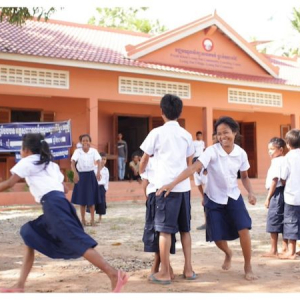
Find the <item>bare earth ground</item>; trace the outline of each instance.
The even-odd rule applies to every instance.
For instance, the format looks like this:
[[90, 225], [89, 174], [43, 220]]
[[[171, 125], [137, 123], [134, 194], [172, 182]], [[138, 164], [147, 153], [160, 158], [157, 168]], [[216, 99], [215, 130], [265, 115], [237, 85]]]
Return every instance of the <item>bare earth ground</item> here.
[[[261, 254], [269, 250], [269, 236], [265, 231], [265, 221], [267, 211], [264, 207], [264, 196], [259, 196], [257, 206], [247, 206], [253, 222], [253, 227], [251, 231], [253, 255], [252, 263], [254, 271], [260, 278], [253, 282], [246, 281], [243, 276], [243, 258], [238, 239], [229, 243], [234, 253], [232, 267], [229, 271], [223, 271], [221, 267], [224, 257], [214, 244], [205, 242], [205, 231], [199, 231], [195, 228], [203, 223], [203, 210], [198, 199], [192, 199], [192, 257], [194, 270], [199, 276], [197, 280], [193, 281], [184, 280], [181, 276], [183, 265], [183, 255], [178, 235], [177, 234], [176, 255], [171, 255], [171, 262], [176, 276], [174, 282], [168, 286], [160, 286], [147, 281], [153, 256], [152, 254], [143, 252], [143, 244], [141, 240], [143, 232], [145, 209], [144, 201], [128, 201], [109, 203], [107, 213], [100, 226], [92, 227], [86, 227], [86, 231], [97, 240], [99, 244], [96, 249], [114, 266], [125, 270], [131, 275], [130, 280], [124, 289], [126, 293], [234, 293], [295, 293], [300, 292], [300, 260], [287, 261], [271, 258], [262, 258]], [[31, 293], [103, 293], [110, 292], [110, 285], [106, 275], [82, 259], [64, 261], [50, 259], [36, 252], [36, 261], [27, 282], [26, 292]], [[19, 235], [20, 226], [26, 222], [37, 217], [42, 210], [30, 207], [28, 209], [14, 208], [0, 210], [0, 287], [10, 286], [17, 280], [22, 260], [23, 250], [23, 242]]]

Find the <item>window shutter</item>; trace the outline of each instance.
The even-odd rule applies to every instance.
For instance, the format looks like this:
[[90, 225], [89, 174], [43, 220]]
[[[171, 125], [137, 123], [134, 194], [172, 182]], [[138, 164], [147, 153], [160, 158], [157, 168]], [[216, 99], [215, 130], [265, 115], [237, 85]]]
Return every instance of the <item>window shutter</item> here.
[[11, 117], [10, 109], [8, 109], [0, 108], [0, 123], [9, 123], [10, 121], [10, 115]]
[[44, 122], [54, 122], [55, 120], [55, 114], [54, 112], [44, 111], [43, 110], [41, 117], [42, 118], [41, 121]]

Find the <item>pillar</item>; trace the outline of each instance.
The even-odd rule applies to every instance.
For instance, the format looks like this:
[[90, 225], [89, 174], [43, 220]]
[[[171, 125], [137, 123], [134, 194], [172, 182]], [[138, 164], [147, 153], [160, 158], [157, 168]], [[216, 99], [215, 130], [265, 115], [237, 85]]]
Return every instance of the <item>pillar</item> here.
[[213, 111], [212, 107], [204, 107], [202, 110], [203, 129], [205, 145], [206, 147], [212, 145], [213, 124]]
[[294, 129], [300, 129], [299, 116], [298, 114], [291, 114], [290, 118], [291, 120], [291, 128]]
[[88, 129], [92, 140], [91, 145], [94, 148], [98, 149], [99, 147], [99, 142], [98, 118], [98, 98], [94, 97], [90, 97], [87, 102], [88, 114]]

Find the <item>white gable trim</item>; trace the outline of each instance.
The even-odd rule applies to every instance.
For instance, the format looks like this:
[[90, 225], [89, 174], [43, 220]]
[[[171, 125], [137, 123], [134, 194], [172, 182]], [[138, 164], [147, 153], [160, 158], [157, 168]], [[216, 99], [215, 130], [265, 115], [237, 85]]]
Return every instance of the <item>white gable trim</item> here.
[[[241, 86], [254, 87], [268, 89], [292, 91], [300, 92], [300, 86], [292, 86], [276, 84], [271, 84], [254, 82], [242, 80], [225, 79], [202, 75], [195, 72], [195, 74], [189, 74], [182, 72], [177, 72], [158, 70], [151, 69], [139, 67], [131, 67], [119, 65], [86, 62], [71, 60], [56, 59], [41, 57], [32, 56], [26, 55], [10, 54], [6, 54], [0, 53], [0, 59], [11, 61], [34, 63], [50, 65], [56, 65], [60, 67], [74, 67], [88, 69], [104, 70], [108, 71], [129, 73], [136, 74], [140, 74], [152, 76], [156, 76], [168, 78], [175, 78], [181, 80], [188, 80], [200, 82], [206, 82], [222, 84], [236, 86]], [[70, 81], [71, 79], [72, 72], [70, 69]]]

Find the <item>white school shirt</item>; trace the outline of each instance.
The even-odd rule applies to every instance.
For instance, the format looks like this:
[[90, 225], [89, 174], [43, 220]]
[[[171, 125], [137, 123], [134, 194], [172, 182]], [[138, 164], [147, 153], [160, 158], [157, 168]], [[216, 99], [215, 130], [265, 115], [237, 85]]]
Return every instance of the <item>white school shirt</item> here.
[[[104, 187], [106, 191], [108, 190], [109, 182], [109, 172], [108, 168], [104, 166], [100, 171], [101, 177], [100, 181], [98, 181], [98, 185], [104, 185]], [[98, 166], [95, 166], [95, 170], [94, 168], [95, 175], [97, 175]]]
[[[192, 137], [192, 135], [179, 125], [177, 121], [168, 121], [162, 126], [152, 129], [140, 147], [148, 155], [154, 155], [155, 159], [155, 164], [154, 168], [155, 172], [154, 184], [156, 189], [160, 188], [164, 185], [171, 183], [181, 172], [187, 168], [187, 163], [186, 159], [194, 154], [194, 147]], [[175, 186], [172, 190], [172, 192], [183, 192], [190, 191], [191, 187], [189, 177]]]
[[246, 152], [242, 148], [235, 144], [231, 153], [227, 154], [222, 147], [220, 143], [217, 143], [207, 148], [198, 159], [203, 165], [203, 167], [207, 169], [207, 183], [204, 191], [211, 200], [219, 204], [227, 204], [229, 197], [235, 200], [237, 200], [241, 193], [238, 187], [237, 176], [238, 171], [247, 171], [250, 166]]
[[150, 193], [156, 192], [155, 184], [153, 183], [154, 181], [155, 176], [154, 169], [154, 157], [150, 157], [147, 165], [144, 172], [140, 175], [142, 179], [146, 179], [149, 182], [146, 188], [146, 193], [147, 197]]
[[280, 156], [272, 159], [271, 162], [270, 168], [268, 169], [265, 186], [267, 190], [270, 189], [272, 182], [274, 178], [278, 178], [278, 182], [277, 183], [276, 188], [282, 186], [282, 183], [280, 179], [281, 177], [281, 171], [284, 160], [284, 156]]
[[101, 156], [97, 150], [93, 148], [89, 148], [88, 152], [84, 152], [82, 148], [77, 148], [74, 152], [71, 158], [71, 160], [73, 160], [77, 163], [76, 167], [79, 172], [84, 172], [93, 171], [95, 166], [95, 162], [99, 160], [101, 160]]
[[196, 172], [193, 174], [194, 178], [194, 182], [196, 186], [205, 185], [206, 185], [207, 181], [207, 175], [204, 175], [203, 173], [204, 169], [202, 167], [200, 174], [197, 172]]
[[194, 140], [193, 142], [195, 150], [194, 156], [192, 157], [198, 157], [203, 153], [205, 148], [205, 144], [203, 140]]
[[284, 200], [287, 204], [296, 206], [300, 206], [300, 149], [292, 149], [284, 156], [284, 161], [282, 167], [282, 171], [281, 178], [286, 181], [284, 192]]
[[34, 163], [40, 160], [40, 154], [34, 154], [21, 159], [10, 171], [13, 174], [15, 174], [22, 178], [25, 178], [27, 184], [31, 193], [34, 197], [36, 202], [40, 203], [41, 198], [46, 194], [52, 191], [59, 191], [64, 192], [64, 187], [62, 182], [64, 181], [64, 176], [60, 171], [59, 167], [56, 163], [50, 162], [45, 169], [45, 164], [35, 165]]

